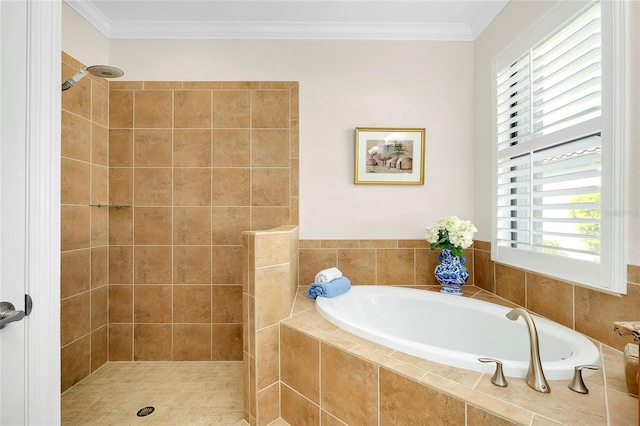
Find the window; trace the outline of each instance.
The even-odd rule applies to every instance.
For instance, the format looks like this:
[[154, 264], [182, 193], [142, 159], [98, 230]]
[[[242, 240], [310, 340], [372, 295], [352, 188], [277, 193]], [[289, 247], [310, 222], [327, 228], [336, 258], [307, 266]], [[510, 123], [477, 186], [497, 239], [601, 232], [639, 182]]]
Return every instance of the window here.
[[552, 17], [556, 21], [564, 15], [563, 22], [524, 49], [517, 47], [498, 59], [495, 74], [496, 157], [494, 166], [496, 183], [493, 249], [494, 260], [579, 283], [622, 293], [626, 291], [626, 259], [614, 259], [615, 254], [624, 253], [623, 219], [602, 213], [615, 211], [615, 178], [611, 174], [614, 162], [615, 132], [611, 130], [612, 103], [607, 96], [612, 93], [610, 56], [603, 53], [603, 43], [610, 43], [602, 14], [608, 14], [597, 0], [580, 9], [574, 2]]

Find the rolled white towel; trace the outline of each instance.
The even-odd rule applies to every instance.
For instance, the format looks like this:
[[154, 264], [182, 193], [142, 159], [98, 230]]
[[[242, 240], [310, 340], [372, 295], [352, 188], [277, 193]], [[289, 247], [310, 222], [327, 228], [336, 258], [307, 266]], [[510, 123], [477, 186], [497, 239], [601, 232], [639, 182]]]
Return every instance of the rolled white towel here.
[[315, 282], [328, 282], [343, 276], [342, 272], [336, 267], [330, 267], [332, 268], [325, 269], [317, 273], [315, 277]]

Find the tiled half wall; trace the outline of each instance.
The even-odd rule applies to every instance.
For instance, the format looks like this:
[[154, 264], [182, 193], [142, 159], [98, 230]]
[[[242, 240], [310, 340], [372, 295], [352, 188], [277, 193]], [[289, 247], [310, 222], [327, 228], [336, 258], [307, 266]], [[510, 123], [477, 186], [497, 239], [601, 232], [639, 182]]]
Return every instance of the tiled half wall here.
[[298, 226], [284, 226], [267, 231], [243, 232], [243, 316], [244, 418], [251, 424], [265, 425], [280, 417], [280, 376], [279, 359], [280, 337], [280, 322], [290, 316], [298, 286]]
[[[308, 285], [312, 283], [317, 272], [326, 268], [337, 266], [354, 285], [370, 284], [375, 285], [439, 285], [433, 273], [438, 263], [438, 252], [430, 250], [429, 245], [425, 240], [300, 240], [300, 285]], [[474, 281], [474, 274], [473, 249], [467, 249], [463, 254], [467, 261], [465, 265], [469, 270], [470, 276], [468, 281], [471, 285]]]
[[113, 204], [131, 204], [132, 208], [110, 209], [109, 245], [109, 361], [181, 360], [242, 360], [242, 232], [298, 223], [298, 85], [294, 82], [161, 82], [113, 80], [109, 87], [109, 201]]

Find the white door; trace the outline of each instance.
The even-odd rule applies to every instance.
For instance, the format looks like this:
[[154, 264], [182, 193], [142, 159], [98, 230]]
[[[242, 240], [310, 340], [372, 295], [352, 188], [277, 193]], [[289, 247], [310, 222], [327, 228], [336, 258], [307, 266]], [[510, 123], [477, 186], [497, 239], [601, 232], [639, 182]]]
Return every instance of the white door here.
[[25, 294], [30, 294], [34, 302], [34, 309], [28, 317], [4, 325], [0, 330], [0, 425], [55, 424], [60, 423], [60, 383], [59, 314], [59, 222], [60, 100], [60, 1], [22, 0], [1, 0], [0, 5], [0, 301], [13, 303], [16, 311], [25, 310]]
[[[0, 2], [0, 33], [2, 59], [0, 71], [1, 82], [0, 113], [2, 118], [0, 152], [0, 301], [13, 303], [17, 309], [24, 309], [22, 300], [26, 292], [25, 269], [25, 187], [26, 177], [24, 165], [26, 160], [26, 105], [25, 50], [17, 47], [26, 45], [26, 30], [22, 27], [26, 21], [26, 2]], [[25, 353], [26, 320], [4, 326], [0, 331], [0, 424], [17, 425], [25, 423]], [[13, 44], [13, 49], [5, 44], [9, 41]]]

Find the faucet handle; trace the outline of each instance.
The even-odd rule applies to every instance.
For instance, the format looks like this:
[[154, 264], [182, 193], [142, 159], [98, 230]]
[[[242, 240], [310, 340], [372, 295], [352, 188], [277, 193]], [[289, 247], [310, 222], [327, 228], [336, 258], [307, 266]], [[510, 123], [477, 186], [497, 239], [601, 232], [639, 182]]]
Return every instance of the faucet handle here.
[[496, 369], [494, 374], [491, 378], [492, 383], [497, 386], [504, 387], [508, 386], [508, 383], [504, 375], [502, 365], [504, 364], [500, 360], [492, 358], [478, 358], [479, 361], [484, 363], [495, 362], [496, 364]]
[[577, 393], [588, 394], [588, 390], [583, 380], [582, 375], [582, 369], [600, 370], [600, 366], [596, 365], [581, 365], [574, 368], [574, 375], [571, 381], [568, 385], [569, 388]]

